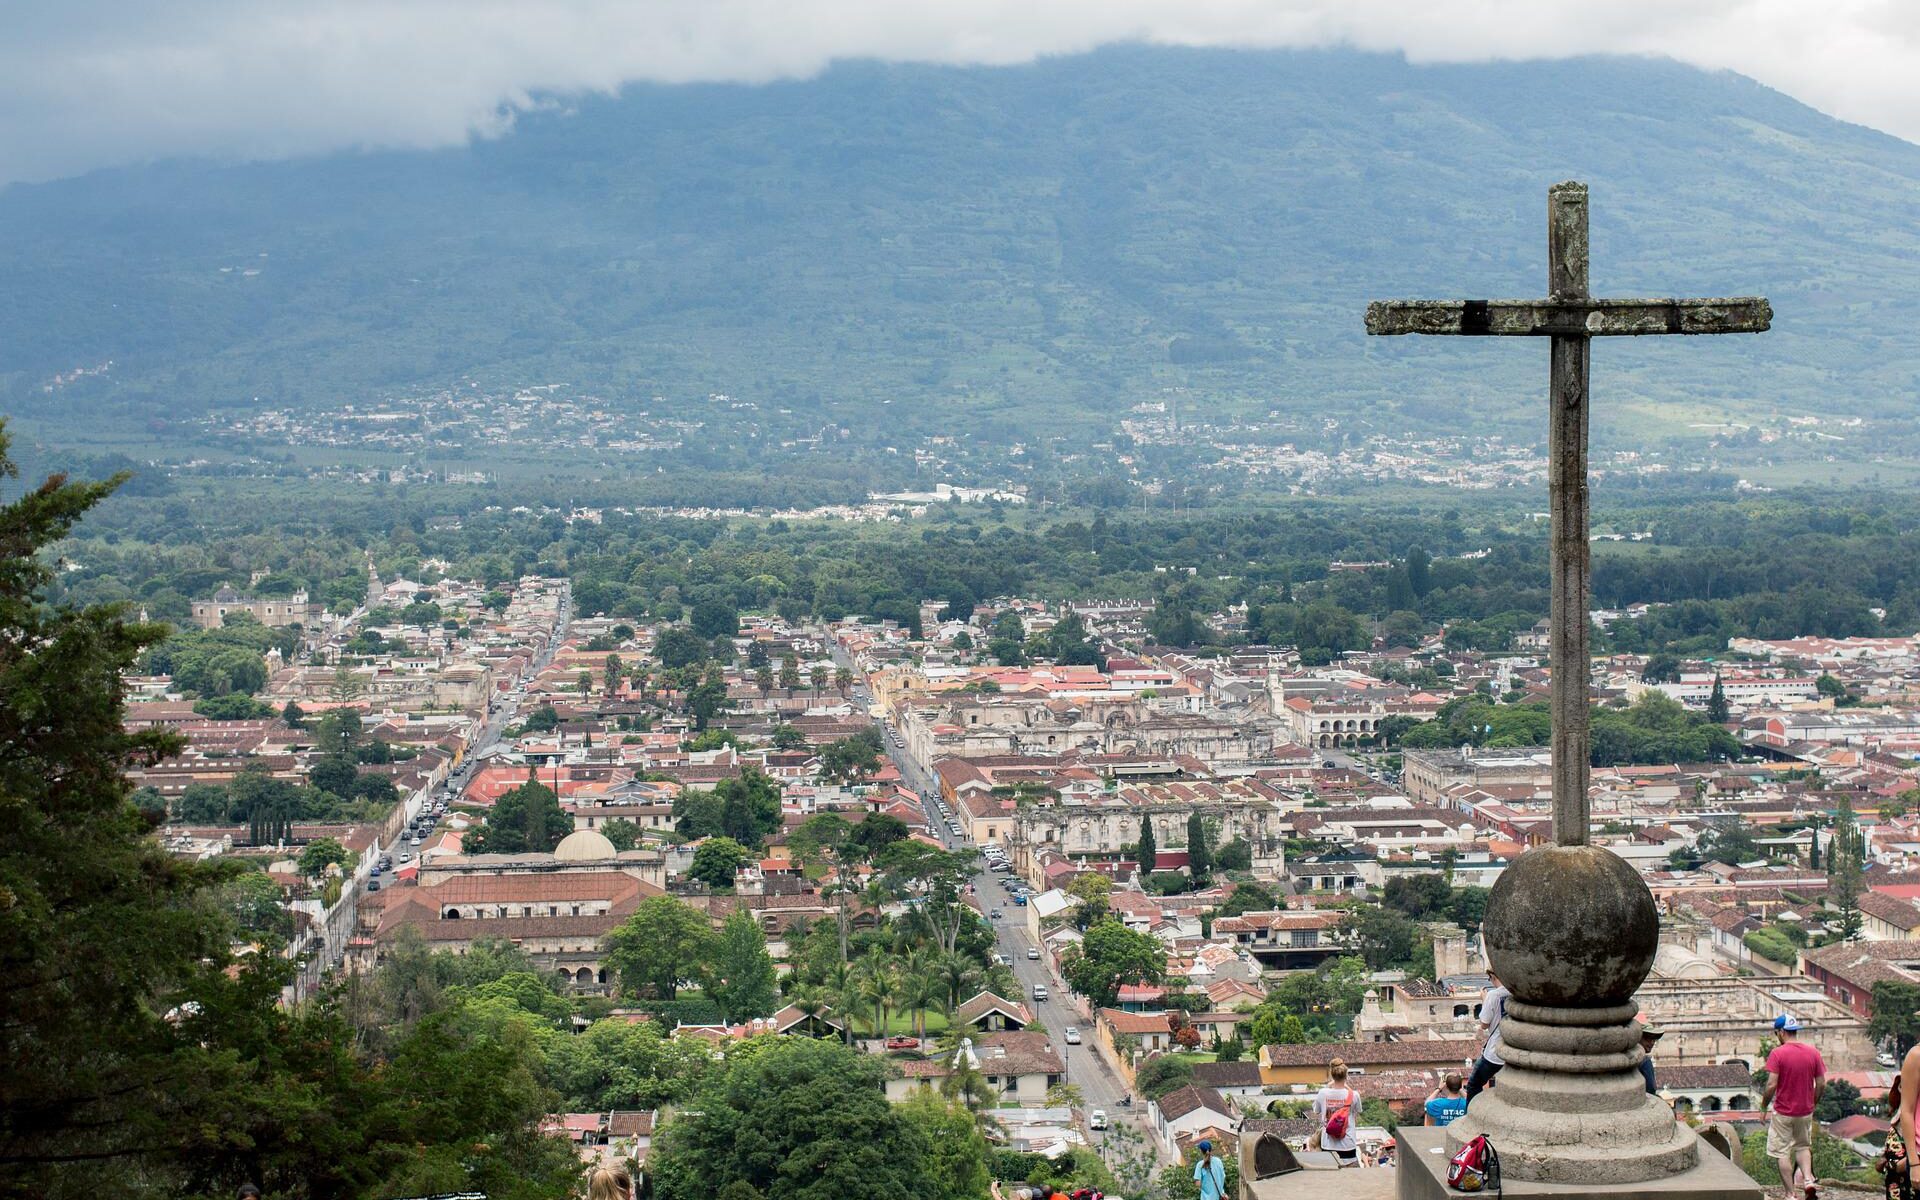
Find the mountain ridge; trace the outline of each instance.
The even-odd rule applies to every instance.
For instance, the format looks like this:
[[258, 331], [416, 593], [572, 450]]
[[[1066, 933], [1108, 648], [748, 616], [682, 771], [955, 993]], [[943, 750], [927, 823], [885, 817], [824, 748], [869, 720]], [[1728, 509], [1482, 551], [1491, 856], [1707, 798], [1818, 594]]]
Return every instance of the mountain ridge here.
[[[1920, 146], [1827, 116], [1747, 78], [1647, 58], [1436, 66], [1350, 51], [1233, 51], [1124, 46], [1017, 67], [969, 68], [842, 62], [812, 80], [762, 84], [640, 85], [521, 118], [512, 134], [440, 151], [372, 151], [266, 164], [162, 163], [0, 191], [0, 272], [16, 284], [0, 302], [0, 401], [21, 409], [175, 418], [218, 406], [347, 404], [474, 379], [496, 387], [560, 381], [618, 404], [692, 412], [713, 392], [744, 398], [773, 427], [885, 418], [909, 435], [965, 426], [994, 441], [1105, 431], [1129, 407], [1179, 390], [1195, 419], [1301, 423], [1328, 409], [1431, 431], [1470, 411], [1530, 431], [1545, 359], [1513, 346], [1370, 344], [1359, 329], [1368, 298], [1539, 294], [1544, 285], [1544, 187], [1572, 176], [1593, 186], [1594, 291], [1601, 295], [1768, 294], [1777, 322], [1766, 337], [1605, 348], [1596, 358], [1597, 423], [1625, 436], [1650, 408], [1714, 405], [1897, 418], [1908, 414], [1920, 364], [1903, 319], [1920, 295], [1899, 265], [1920, 247], [1920, 222], [1901, 202], [1920, 181]], [[111, 359], [112, 370], [46, 393], [49, 378]]]

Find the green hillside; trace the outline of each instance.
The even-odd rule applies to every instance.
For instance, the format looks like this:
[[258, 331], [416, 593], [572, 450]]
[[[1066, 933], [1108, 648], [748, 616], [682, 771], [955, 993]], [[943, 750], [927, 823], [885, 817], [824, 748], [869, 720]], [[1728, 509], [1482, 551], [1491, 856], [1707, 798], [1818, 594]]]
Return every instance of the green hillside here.
[[[1535, 434], [1546, 352], [1540, 346], [1367, 342], [1360, 329], [1366, 299], [1393, 295], [1533, 295], [1544, 289], [1544, 188], [1572, 176], [1593, 185], [1595, 290], [1603, 294], [1768, 294], [1778, 317], [1766, 338], [1607, 344], [1595, 359], [1605, 435], [1658, 437], [1701, 406], [1899, 418], [1911, 413], [1920, 348], [1904, 317], [1920, 298], [1920, 147], [1833, 120], [1744, 78], [1640, 59], [1433, 68], [1357, 53], [1256, 53], [1131, 47], [1006, 69], [845, 64], [812, 81], [764, 86], [640, 87], [525, 118], [510, 136], [444, 152], [367, 153], [271, 164], [168, 163], [0, 192], [0, 406], [46, 418], [175, 421], [218, 405], [359, 403], [404, 389], [562, 382], [616, 404], [664, 412], [712, 410], [709, 393], [735, 396], [770, 433], [809, 433], [825, 416], [856, 427], [881, 413], [896, 433], [964, 432], [988, 445], [1053, 433], [1104, 435], [1120, 410], [1180, 387], [1182, 417], [1364, 415], [1389, 428], [1442, 431], [1480, 420]], [[52, 377], [109, 360], [110, 371], [48, 391]]]

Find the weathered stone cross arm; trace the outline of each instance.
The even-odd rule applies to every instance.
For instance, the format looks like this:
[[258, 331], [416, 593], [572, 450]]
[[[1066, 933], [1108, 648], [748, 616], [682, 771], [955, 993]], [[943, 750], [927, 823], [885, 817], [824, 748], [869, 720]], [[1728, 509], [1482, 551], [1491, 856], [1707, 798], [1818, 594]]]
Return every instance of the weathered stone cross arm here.
[[1614, 336], [1764, 332], [1770, 328], [1772, 309], [1767, 299], [1756, 297], [1672, 299], [1464, 300], [1419, 300], [1370, 302], [1365, 315], [1367, 333], [1375, 335]]

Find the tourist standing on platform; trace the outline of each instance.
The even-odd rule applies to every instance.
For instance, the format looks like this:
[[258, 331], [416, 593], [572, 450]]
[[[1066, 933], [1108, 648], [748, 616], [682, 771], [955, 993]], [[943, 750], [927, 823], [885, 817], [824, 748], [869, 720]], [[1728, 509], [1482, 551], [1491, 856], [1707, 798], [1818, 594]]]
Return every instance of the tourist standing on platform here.
[[1340, 1166], [1357, 1165], [1358, 1145], [1355, 1129], [1361, 1097], [1347, 1083], [1348, 1069], [1343, 1060], [1336, 1058], [1329, 1065], [1329, 1081], [1317, 1094], [1313, 1103], [1313, 1111], [1320, 1128], [1320, 1148], [1334, 1154]]
[[1490, 969], [1487, 976], [1493, 985], [1483, 997], [1480, 1013], [1480, 1024], [1485, 1028], [1485, 1036], [1480, 1056], [1474, 1066], [1466, 1087], [1465, 1096], [1468, 1103], [1486, 1087], [1505, 1064], [1501, 1054], [1500, 1027], [1504, 1019], [1511, 993], [1499, 980], [1497, 975]]
[[1815, 1047], [1798, 1039], [1802, 1025], [1793, 1015], [1781, 1015], [1773, 1024], [1780, 1043], [1770, 1054], [1765, 1065], [1767, 1080], [1762, 1106], [1770, 1106], [1767, 1153], [1776, 1160], [1788, 1200], [1800, 1200], [1799, 1189], [1804, 1186], [1804, 1200], [1815, 1200], [1816, 1192], [1811, 1156], [1814, 1128], [1813, 1110], [1826, 1085], [1826, 1064]]
[[1203, 1138], [1198, 1144], [1200, 1155], [1194, 1170], [1194, 1178], [1198, 1186], [1200, 1200], [1224, 1200], [1224, 1163], [1212, 1153], [1212, 1142]]

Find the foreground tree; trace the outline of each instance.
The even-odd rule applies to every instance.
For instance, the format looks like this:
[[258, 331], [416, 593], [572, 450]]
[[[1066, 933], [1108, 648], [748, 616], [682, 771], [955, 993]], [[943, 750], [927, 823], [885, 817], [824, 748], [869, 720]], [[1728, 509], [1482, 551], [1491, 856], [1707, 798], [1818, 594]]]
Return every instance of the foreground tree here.
[[[174, 750], [178, 741], [158, 733], [125, 731], [122, 678], [163, 628], [126, 622], [113, 608], [53, 609], [39, 599], [52, 574], [39, 556], [120, 482], [80, 483], [56, 476], [0, 508], [0, 695], [0, 828], [0, 997], [0, 1191], [55, 1196], [112, 1191], [101, 1171], [117, 1172], [180, 1144], [202, 1091], [205, 1060], [166, 1019], [167, 1012], [225, 968], [227, 928], [213, 908], [190, 902], [224, 874], [172, 859], [148, 835], [151, 820], [134, 808], [123, 771]], [[0, 426], [0, 477], [14, 476], [5, 429]]]
[[[849, 1196], [902, 1196], [926, 1194], [934, 1163], [927, 1130], [884, 1097], [885, 1064], [834, 1043], [807, 1039], [755, 1038], [730, 1049], [727, 1068], [666, 1126], [652, 1150], [648, 1164], [659, 1200], [707, 1200], [744, 1182], [753, 1194], [791, 1200], [842, 1200]], [[941, 1177], [975, 1179], [962, 1148], [958, 1160], [943, 1155]]]

